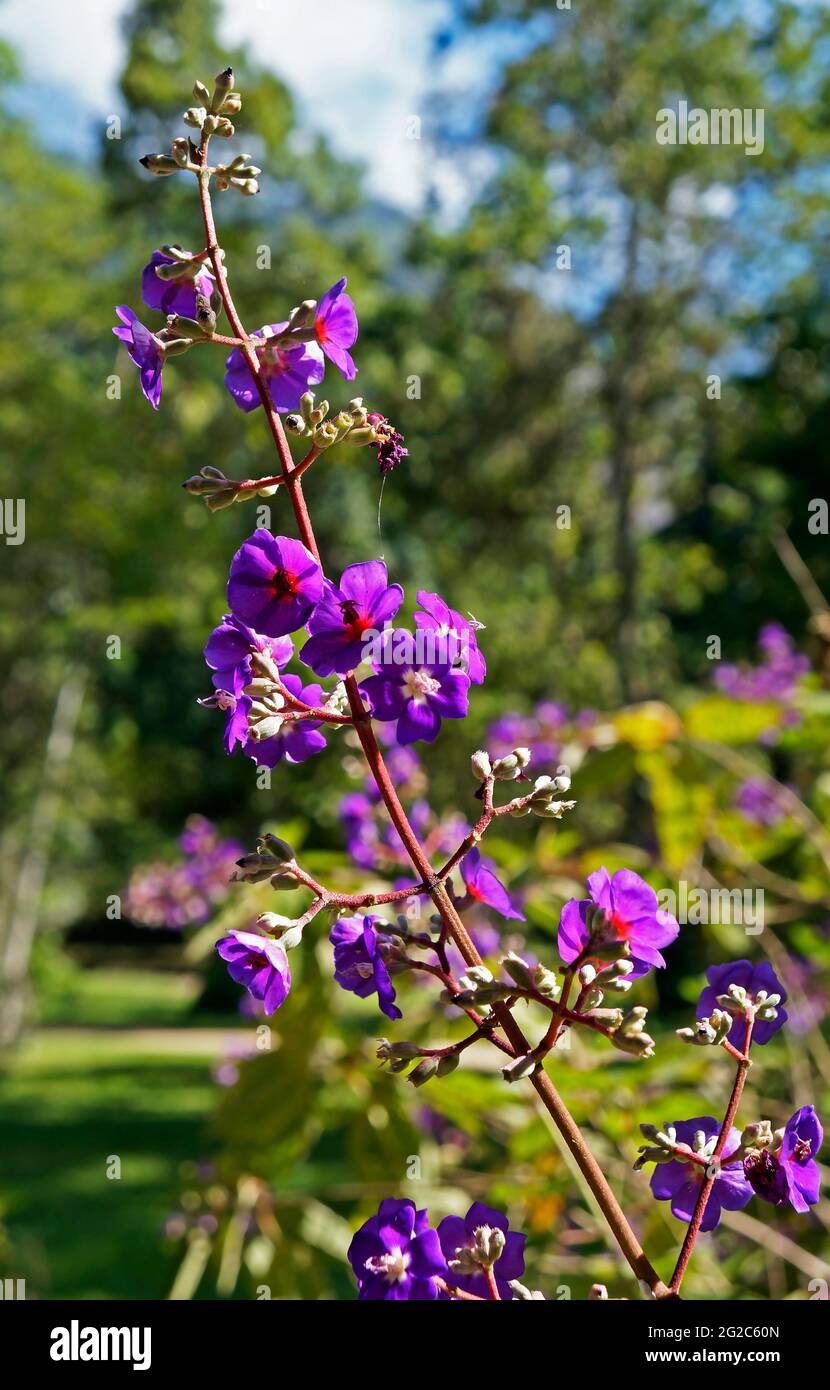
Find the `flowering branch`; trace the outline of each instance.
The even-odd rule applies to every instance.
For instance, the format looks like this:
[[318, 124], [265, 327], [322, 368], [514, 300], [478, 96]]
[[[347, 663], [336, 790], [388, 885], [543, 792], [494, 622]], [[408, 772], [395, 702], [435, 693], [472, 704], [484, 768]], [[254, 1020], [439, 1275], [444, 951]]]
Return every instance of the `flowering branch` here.
[[742, 1095], [747, 1074], [752, 1063], [749, 1054], [755, 1016], [751, 1012], [746, 1015], [743, 1052], [739, 1054], [735, 1078], [725, 1116], [721, 1126], [710, 1162], [706, 1166], [706, 1174], [676, 1264], [670, 1284], [671, 1293], [678, 1294], [705, 1217], [707, 1206], [720, 1170], [720, 1161], [729, 1140]]
[[[348, 566], [337, 585], [325, 575], [301, 480], [314, 461], [334, 446], [373, 447], [383, 476], [408, 454], [400, 434], [358, 396], [334, 416], [309, 388], [323, 381], [326, 357], [349, 382], [358, 372], [350, 353], [358, 334], [356, 311], [341, 279], [323, 297], [296, 306], [285, 321], [247, 333], [236, 310], [215, 223], [210, 185], [253, 196], [259, 172], [245, 154], [211, 167], [208, 158], [211, 137], [229, 138], [242, 101], [229, 68], [217, 76], [212, 93], [199, 81], [184, 119], [200, 139], [175, 138], [170, 153], [145, 156], [143, 166], [158, 176], [192, 172], [197, 181], [205, 247], [194, 255], [172, 245], [154, 252], [141, 280], [144, 302], [166, 314], [165, 326], [154, 335], [123, 305], [114, 332], [128, 350], [149, 403], [158, 409], [166, 360], [206, 341], [229, 347], [225, 384], [241, 410], [263, 409], [280, 468], [267, 476], [234, 481], [210, 465], [183, 485], [213, 511], [285, 489], [300, 540], [258, 528], [232, 559], [226, 614], [204, 648], [215, 692], [201, 702], [226, 712], [225, 750], [240, 748], [261, 766], [302, 761], [326, 749], [324, 729], [353, 728], [380, 802], [417, 877], [414, 885], [376, 892], [342, 893], [323, 886], [297, 862], [292, 848], [273, 835], [262, 836], [255, 852], [239, 858], [233, 879], [309, 889], [313, 899], [299, 919], [262, 913], [256, 933], [233, 930], [216, 945], [231, 974], [271, 1014], [284, 1003], [292, 984], [287, 953], [301, 942], [304, 928], [325, 909], [338, 914], [331, 932], [336, 982], [363, 999], [373, 993], [387, 1018], [401, 1018], [392, 978], [407, 971], [423, 974], [472, 1022], [474, 1032], [441, 1048], [381, 1040], [377, 1057], [417, 1086], [451, 1072], [468, 1049], [484, 1041], [506, 1054], [505, 1081], [529, 1079], [578, 1166], [631, 1270], [655, 1298], [676, 1298], [697, 1237], [753, 1195], [802, 1210], [817, 1199], [820, 1126], [811, 1107], [802, 1108], [779, 1135], [761, 1120], [739, 1133], [733, 1127], [750, 1061], [750, 1042], [764, 1044], [785, 1021], [785, 994], [769, 966], [740, 961], [711, 969], [693, 1028], [678, 1030], [686, 1043], [722, 1046], [738, 1064], [724, 1123], [705, 1117], [642, 1130], [649, 1140], [635, 1166], [655, 1162], [651, 1191], [689, 1225], [670, 1286], [654, 1269], [579, 1128], [543, 1066], [567, 1027], [581, 1026], [638, 1059], [654, 1055], [645, 1008], [604, 1006], [607, 991], [624, 995], [647, 971], [666, 965], [661, 951], [675, 941], [680, 924], [659, 907], [654, 889], [629, 869], [589, 875], [589, 897], [564, 904], [557, 934], [563, 977], [510, 951], [501, 958], [499, 979], [485, 965], [462, 915], [473, 902], [483, 902], [506, 918], [522, 916], [477, 846], [501, 816], [559, 819], [573, 808], [568, 770], [536, 778], [530, 789], [497, 807], [495, 782], [527, 783], [531, 751], [521, 746], [498, 758], [481, 749], [471, 757], [482, 813], [439, 868], [404, 808], [374, 726], [392, 724], [399, 749], [436, 739], [442, 720], [464, 718], [471, 686], [483, 683], [487, 668], [475, 635], [482, 625], [454, 611], [436, 594], [419, 593], [414, 632], [391, 625], [405, 597], [380, 560]], [[411, 1201], [388, 1199], [355, 1235], [349, 1253], [362, 1296], [501, 1300], [542, 1296], [522, 1286], [524, 1235], [509, 1231], [506, 1217], [475, 1202], [465, 1218], [447, 1216], [434, 1231]], [[347, 912], [400, 903], [422, 895], [432, 900], [437, 935]], [[541, 1040], [533, 1047], [511, 1011], [520, 999], [550, 1014]], [[298, 657], [319, 678], [339, 677], [331, 691], [284, 672], [301, 630], [309, 634]], [[311, 442], [304, 459], [295, 464], [287, 433]], [[457, 979], [450, 964], [450, 947], [459, 953], [466, 972]], [[457, 899], [450, 877], [459, 870], [467, 893]], [[225, 313], [233, 335], [216, 333], [220, 313]]]

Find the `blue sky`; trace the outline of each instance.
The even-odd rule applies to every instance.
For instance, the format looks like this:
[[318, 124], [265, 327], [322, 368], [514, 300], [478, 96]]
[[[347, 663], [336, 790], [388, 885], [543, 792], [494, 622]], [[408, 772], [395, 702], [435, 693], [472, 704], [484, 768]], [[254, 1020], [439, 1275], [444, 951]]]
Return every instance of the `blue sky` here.
[[[367, 162], [369, 191], [401, 207], [414, 208], [420, 204], [426, 187], [428, 134], [432, 121], [434, 62], [430, 40], [448, 19], [448, 0], [266, 0], [225, 0], [221, 36], [231, 43], [248, 43], [259, 62], [272, 67], [290, 86], [308, 123], [326, 133], [335, 148]], [[0, 34], [15, 45], [27, 75], [71, 90], [80, 109], [99, 119], [118, 112], [117, 77], [125, 51], [119, 26], [130, 0], [6, 0], [0, 7]], [[482, 76], [481, 52], [475, 46], [449, 55], [450, 76], [461, 90]], [[406, 138], [407, 117], [420, 115], [425, 138], [419, 141]]]

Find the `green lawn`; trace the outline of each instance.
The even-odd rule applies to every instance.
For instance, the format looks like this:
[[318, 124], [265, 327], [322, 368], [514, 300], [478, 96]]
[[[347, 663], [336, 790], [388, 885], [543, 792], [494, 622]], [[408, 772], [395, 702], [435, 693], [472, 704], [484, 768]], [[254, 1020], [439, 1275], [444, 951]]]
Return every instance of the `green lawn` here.
[[[71, 1024], [53, 1022], [33, 1033], [0, 1073], [0, 1131], [3, 1135], [0, 1175], [0, 1214], [8, 1244], [0, 1243], [1, 1275], [26, 1276], [28, 1297], [157, 1298], [166, 1296], [176, 1263], [160, 1235], [165, 1216], [175, 1207], [180, 1189], [179, 1164], [203, 1156], [205, 1120], [217, 1098], [209, 1067], [231, 1032], [226, 1028], [188, 1028], [193, 990], [190, 978], [125, 971], [88, 972], [73, 988]], [[106, 1177], [111, 1155], [121, 1159], [121, 1180]]]

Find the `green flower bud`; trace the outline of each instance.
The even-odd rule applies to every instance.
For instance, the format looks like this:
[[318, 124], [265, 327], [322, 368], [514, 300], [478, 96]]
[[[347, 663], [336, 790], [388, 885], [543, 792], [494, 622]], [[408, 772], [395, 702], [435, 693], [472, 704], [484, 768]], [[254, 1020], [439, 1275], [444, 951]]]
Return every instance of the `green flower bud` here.
[[478, 750], [471, 757], [471, 768], [474, 776], [478, 781], [483, 782], [491, 775], [492, 769], [490, 759], [486, 750]]
[[555, 1001], [559, 998], [561, 991], [560, 984], [555, 973], [538, 963], [533, 969], [532, 976], [533, 985], [537, 992]]
[[533, 980], [530, 966], [519, 956], [513, 952], [509, 952], [500, 962], [502, 968], [516, 984], [525, 989], [533, 989]]
[[140, 164], [151, 173], [157, 176], [164, 177], [180, 171], [180, 164], [170, 155], [154, 153], [146, 155], [139, 160]]
[[192, 91], [192, 95], [199, 104], [206, 106], [210, 99], [210, 93], [208, 88], [201, 81], [197, 80], [194, 84]]
[[407, 1079], [414, 1087], [418, 1088], [430, 1080], [437, 1073], [438, 1067], [438, 1063], [437, 1059], [430, 1057], [424, 1057], [408, 1075]]
[[531, 1075], [539, 1068], [540, 1063], [531, 1053], [516, 1059], [505, 1066], [502, 1070], [502, 1075], [505, 1081], [512, 1084]]
[[226, 99], [233, 88], [234, 80], [234, 73], [232, 68], [228, 67], [216, 76], [214, 83], [214, 91], [211, 100], [211, 112], [216, 113], [222, 110]]
[[363, 426], [359, 426], [351, 429], [345, 437], [343, 442], [354, 447], [358, 447], [370, 444], [375, 442], [375, 432], [371, 427]]
[[233, 505], [236, 500], [236, 490], [234, 486], [229, 489], [219, 492], [207, 498], [207, 506], [213, 512], [225, 509]]
[[267, 831], [261, 838], [259, 842], [264, 852], [281, 862], [288, 864], [295, 861], [295, 853], [292, 847], [283, 839]]

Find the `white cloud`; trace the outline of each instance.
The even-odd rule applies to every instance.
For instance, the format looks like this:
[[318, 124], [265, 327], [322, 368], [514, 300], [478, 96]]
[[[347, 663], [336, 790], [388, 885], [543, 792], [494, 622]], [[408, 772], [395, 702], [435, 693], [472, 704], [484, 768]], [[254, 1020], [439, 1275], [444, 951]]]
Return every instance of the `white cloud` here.
[[[436, 113], [430, 109], [431, 35], [446, 15], [446, 0], [340, 0], [225, 0], [220, 37], [229, 43], [247, 43], [258, 62], [275, 70], [296, 95], [304, 120], [327, 136], [335, 149], [366, 162], [368, 188], [377, 195], [407, 208], [419, 205], [425, 186], [428, 135]], [[129, 0], [77, 0], [61, 5], [52, 0], [9, 0], [0, 10], [0, 31], [20, 53], [28, 75], [70, 87], [97, 115], [116, 110], [117, 76], [124, 55], [120, 24]], [[421, 117], [424, 140], [407, 139], [407, 117]]]
[[121, 17], [127, 7], [126, 0], [72, 0], [71, 4], [57, 5], [54, 0], [7, 0], [0, 10], [0, 34], [11, 42], [20, 57], [26, 76], [61, 84], [69, 88], [97, 113], [108, 114], [113, 107], [117, 89], [117, 77], [124, 50], [120, 27]]

